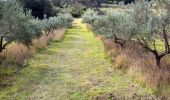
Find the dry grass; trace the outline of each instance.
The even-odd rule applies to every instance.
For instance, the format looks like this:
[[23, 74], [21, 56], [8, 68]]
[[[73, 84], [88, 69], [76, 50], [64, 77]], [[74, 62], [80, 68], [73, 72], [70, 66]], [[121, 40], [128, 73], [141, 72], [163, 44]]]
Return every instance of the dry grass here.
[[[155, 64], [155, 60], [153, 55], [146, 51], [142, 48], [137, 45], [133, 44], [128, 44], [126, 48], [127, 49], [122, 50], [117, 46], [110, 40], [106, 39], [102, 39], [104, 46], [106, 50], [112, 58], [115, 68], [120, 69], [124, 71], [128, 74], [128, 76], [134, 80], [143, 84], [148, 84], [146, 85], [152, 88], [156, 91], [158, 95], [162, 94], [168, 96], [166, 95], [170, 95], [170, 92], [167, 88], [167, 91], [166, 88], [167, 87], [170, 85], [170, 56], [167, 56], [163, 58], [161, 62], [162, 63], [162, 67], [160, 70]], [[165, 89], [166, 91], [167, 92], [165, 94]]]
[[20, 43], [13, 43], [7, 47], [1, 54], [1, 58], [3, 58], [3, 60], [4, 60], [8, 63], [13, 63], [21, 65], [24, 65], [25, 64], [25, 60], [31, 56], [32, 55], [32, 51], [27, 47], [24, 45]]
[[64, 38], [64, 34], [66, 30], [65, 28], [61, 28], [63, 29], [55, 30], [53, 35], [52, 40], [56, 41], [60, 41]]
[[40, 38], [36, 39], [33, 40], [33, 47], [38, 48], [42, 48], [46, 47], [49, 41], [52, 40], [58, 41], [63, 39], [64, 35], [66, 29], [65, 28], [61, 28], [63, 29], [53, 30], [55, 31], [47, 36], [45, 35], [47, 34], [42, 35]]
[[46, 36], [44, 33], [40, 38], [36, 39], [33, 40], [33, 47], [38, 48], [42, 48], [46, 47], [47, 44], [49, 40], [49, 36]]
[[8, 64], [8, 63], [22, 65], [22, 66], [26, 64], [26, 60], [30, 57], [31, 57], [34, 52], [39, 48], [43, 48], [47, 46], [48, 42], [51, 40], [62, 40], [64, 36], [65, 30], [67, 30], [63, 28], [61, 29], [55, 30], [54, 32], [47, 36], [45, 34], [40, 37], [41, 38], [35, 39], [33, 41], [33, 45], [29, 48], [23, 44], [19, 43], [13, 43], [8, 46], [0, 55], [0, 59], [3, 63]]

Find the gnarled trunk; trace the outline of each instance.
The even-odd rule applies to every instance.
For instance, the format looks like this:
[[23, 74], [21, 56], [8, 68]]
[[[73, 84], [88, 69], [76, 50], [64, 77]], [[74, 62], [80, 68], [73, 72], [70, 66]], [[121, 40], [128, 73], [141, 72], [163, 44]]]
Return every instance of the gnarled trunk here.
[[0, 37], [0, 54], [2, 52], [3, 48], [3, 37]]
[[125, 45], [126, 41], [122, 39], [117, 38], [116, 34], [115, 36], [114, 34], [114, 42], [120, 46], [122, 50], [123, 49], [125, 48]]
[[159, 67], [157, 68], [161, 68], [161, 59], [162, 57], [157, 54], [154, 54], [156, 62], [156, 65]]

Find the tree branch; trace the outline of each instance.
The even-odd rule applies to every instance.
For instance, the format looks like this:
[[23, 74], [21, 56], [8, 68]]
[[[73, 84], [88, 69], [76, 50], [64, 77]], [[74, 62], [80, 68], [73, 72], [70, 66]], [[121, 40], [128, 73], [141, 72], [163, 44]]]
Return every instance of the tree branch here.
[[14, 41], [12, 40], [8, 42], [7, 41], [4, 45], [3, 43], [2, 49], [5, 49], [6, 47], [7, 46]]

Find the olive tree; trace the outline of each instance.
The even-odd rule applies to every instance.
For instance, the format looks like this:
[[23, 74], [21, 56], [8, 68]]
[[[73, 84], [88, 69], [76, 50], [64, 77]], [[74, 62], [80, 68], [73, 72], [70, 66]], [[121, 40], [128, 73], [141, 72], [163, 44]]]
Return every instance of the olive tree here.
[[[169, 0], [165, 0], [164, 2], [166, 6], [165, 9], [166, 11], [163, 13], [157, 12], [152, 10], [148, 2], [143, 0], [136, 2], [133, 10], [134, 10], [132, 14], [132, 20], [135, 24], [135, 31], [134, 40], [136, 40], [139, 45], [140, 45], [148, 51], [152, 53], [155, 57], [156, 61], [156, 65], [160, 68], [161, 66], [160, 61], [161, 63], [161, 58], [169, 54], [170, 54], [169, 40], [168, 33], [169, 33], [168, 30], [170, 23], [170, 2]], [[157, 40], [163, 42], [164, 50], [160, 51], [157, 46], [158, 44]]]
[[73, 19], [71, 15], [69, 14], [60, 14], [56, 17], [55, 15], [55, 17], [51, 17], [48, 19], [39, 20], [40, 26], [41, 24], [41, 28], [44, 32], [45, 31], [46, 36], [47, 36], [51, 33], [53, 33], [55, 29], [63, 28], [67, 28], [71, 26], [72, 24]]
[[7, 2], [6, 0], [2, 9], [2, 19], [0, 21], [0, 52], [9, 44], [14, 41], [23, 43], [27, 45], [28, 47], [31, 43], [33, 38], [35, 38], [41, 36], [41, 31], [37, 24], [32, 21], [33, 17], [31, 15], [29, 11], [28, 11], [24, 13], [22, 6], [14, 0], [8, 0]]
[[104, 15], [104, 16], [102, 15], [101, 17], [101, 15], [97, 17], [93, 18], [95, 19], [92, 24], [94, 33], [98, 35], [98, 34], [103, 35], [107, 38], [108, 38], [112, 39], [115, 43], [120, 45], [122, 49], [123, 49], [126, 42], [129, 41], [134, 31], [132, 30], [134, 30], [132, 26], [134, 26], [134, 25], [130, 19], [131, 18], [129, 14], [123, 13], [112, 12], [108, 15]]
[[72, 26], [73, 17], [69, 14], [67, 13], [65, 14], [59, 14], [57, 18], [58, 18], [58, 22], [57, 25], [58, 23], [58, 28], [63, 28], [63, 27], [67, 28]]
[[85, 23], [92, 24], [95, 19], [96, 16], [98, 15], [97, 12], [91, 9], [87, 9], [87, 10], [82, 17], [82, 22]]

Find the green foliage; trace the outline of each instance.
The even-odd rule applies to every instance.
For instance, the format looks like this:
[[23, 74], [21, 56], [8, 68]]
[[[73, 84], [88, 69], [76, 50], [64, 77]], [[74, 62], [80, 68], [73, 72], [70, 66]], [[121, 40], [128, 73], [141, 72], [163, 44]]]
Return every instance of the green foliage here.
[[[167, 7], [163, 10], [167, 10], [165, 12], [153, 11], [148, 2], [147, 1], [143, 2], [138, 1], [138, 2], [135, 3], [134, 10], [132, 14], [132, 20], [135, 24], [135, 34], [136, 32], [134, 39], [138, 40], [138, 42], [142, 43], [142, 44], [147, 46], [147, 48], [149, 48], [154, 51], [157, 51], [156, 42], [157, 40], [161, 40], [163, 41], [161, 42], [166, 42], [167, 35], [166, 37], [167, 31], [165, 30], [168, 30], [170, 23], [170, 16], [169, 11], [170, 13], [169, 5], [170, 7], [170, 2], [167, 0], [166, 0], [164, 1]], [[168, 49], [170, 47], [165, 47], [165, 49]], [[164, 47], [167, 44], [165, 43]]]
[[132, 36], [134, 28], [130, 26], [134, 26], [134, 25], [130, 19], [130, 15], [125, 13], [111, 12], [109, 14], [105, 15], [98, 15], [97, 12], [96, 12], [92, 10], [87, 10], [84, 15], [83, 18], [83, 22], [90, 24], [93, 26], [93, 32], [97, 35], [103, 35], [108, 38], [114, 39], [115, 37], [117, 38], [124, 39], [124, 40], [128, 39]]
[[134, 10], [132, 14], [132, 19], [134, 20], [132, 20], [135, 24], [137, 26], [136, 29], [137, 36], [139, 35], [141, 37], [145, 37], [143, 38], [148, 39], [148, 41], [153, 39], [157, 39], [164, 38], [160, 36], [162, 32], [164, 27], [165, 27], [167, 31], [170, 23], [170, 1], [168, 0], [162, 0], [161, 3], [164, 4], [165, 7], [163, 11], [162, 9], [162, 12], [157, 11], [153, 10], [147, 1], [139, 2], [141, 1], [136, 2], [134, 8], [133, 8]]
[[78, 6], [74, 5], [70, 5], [66, 6], [65, 8], [65, 6], [61, 8], [60, 7], [56, 7], [55, 9], [57, 13], [70, 13], [73, 17], [77, 18], [82, 16], [85, 11], [86, 11], [87, 7], [86, 7], [82, 5], [76, 5]]
[[75, 5], [71, 6], [71, 5], [67, 7], [67, 11], [68, 10], [71, 15], [72, 13], [72, 16], [78, 18], [76, 17], [81, 17], [81, 14], [82, 16], [84, 12], [87, 8], [84, 6], [80, 5], [74, 6]]
[[130, 20], [130, 16], [128, 14], [122, 13], [118, 13], [112, 12], [111, 14], [104, 16], [96, 17], [98, 18], [94, 21], [93, 26], [94, 28], [93, 29], [96, 34], [101, 33], [99, 34], [104, 35], [108, 38], [114, 39], [116, 38], [123, 39], [125, 40], [130, 38], [131, 36], [132, 33], [133, 35], [133, 28], [130, 28], [130, 26], [134, 26], [134, 25]]
[[57, 18], [58, 18], [58, 23], [57, 23], [59, 27], [59, 28], [66, 27], [64, 28], [71, 27], [73, 19], [71, 15], [67, 13], [68, 14], [59, 14]]
[[49, 19], [39, 20], [40, 26], [41, 24], [41, 29], [45, 31], [47, 33], [51, 32], [56, 29], [62, 28], [66, 27], [64, 28], [71, 27], [73, 19], [71, 15], [69, 14], [60, 14], [56, 17], [50, 17]]
[[150, 35], [147, 33], [150, 33], [150, 28], [148, 28], [149, 22], [152, 16], [151, 17], [151, 13], [152, 13], [150, 9], [151, 9], [150, 4], [149, 6], [148, 2], [139, 1], [138, 0], [134, 6], [134, 11], [132, 13], [132, 17], [134, 24], [135, 22], [136, 27], [135, 30], [136, 28], [136, 33], [137, 37], [141, 37], [145, 35], [146, 37]]
[[[49, 32], [53, 31], [55, 29], [66, 27], [70, 27], [73, 20], [71, 15], [67, 14], [60, 14], [56, 17], [51, 17], [48, 19], [41, 20], [37, 19], [34, 19], [29, 11], [27, 11], [24, 13], [23, 7], [18, 3], [14, 0], [10, 1], [5, 1], [5, 3], [2, 9], [2, 18], [0, 21], [1, 24], [0, 29], [0, 36], [2, 41], [1, 45], [1, 49], [5, 49], [5, 47], [9, 44], [14, 41], [22, 43], [27, 45], [28, 46], [32, 43], [32, 39], [40, 37], [42, 35], [42, 31]], [[5, 38], [5, 43], [3, 43], [3, 41]]]
[[4, 2], [0, 1], [0, 20], [2, 17], [2, 11], [3, 3]]
[[25, 9], [27, 9], [31, 10], [31, 14], [35, 17], [39, 17], [37, 18], [42, 19], [45, 17], [49, 18], [50, 17], [55, 15], [56, 13], [54, 9], [54, 7], [51, 1], [52, 0], [19, 0], [23, 5]]
[[[0, 28], [1, 38], [7, 39], [6, 40], [7, 44], [13, 41], [21, 42], [22, 43], [27, 44], [27, 45], [31, 43], [32, 39], [37, 37], [41, 35], [41, 31], [33, 21], [31, 21], [33, 18], [30, 13], [31, 12], [26, 11], [24, 14], [23, 8], [20, 6], [21, 5], [14, 0], [10, 0], [12, 1], [5, 1], [5, 3], [3, 7], [2, 14], [2, 19], [0, 21], [1, 24]], [[5, 44], [4, 45], [5, 47]]]
[[40, 37], [42, 34], [41, 27], [40, 29], [39, 24], [34, 22], [34, 20], [30, 19], [32, 20], [27, 20], [29, 21], [25, 23], [24, 21], [23, 25], [20, 27], [22, 27], [20, 31], [21, 34], [17, 36], [14, 36], [18, 42], [20, 42], [26, 44], [31, 44], [32, 43], [32, 39], [34, 39]]
[[[169, 39], [168, 36], [170, 24], [170, 2], [169, 0], [165, 0], [160, 3], [164, 5], [164, 8], [162, 12], [158, 10], [153, 9], [149, 2], [146, 0], [139, 0], [141, 1], [136, 1], [130, 13], [124, 12], [110, 12], [105, 15], [98, 15], [93, 11], [87, 11], [83, 17], [83, 22], [90, 24], [93, 26], [93, 32], [98, 35], [98, 34], [103, 35], [107, 38], [112, 38], [115, 43], [120, 44], [121, 48], [127, 42], [131, 42], [136, 43], [140, 46], [141, 46], [145, 49], [150, 52], [155, 56], [156, 63], [159, 67], [160, 65], [161, 58], [170, 53]], [[164, 51], [159, 51], [158, 47], [157, 46], [157, 41], [160, 40], [164, 43], [163, 46], [165, 48]]]
[[[80, 100], [84, 99], [89, 100], [96, 98], [102, 94], [109, 94], [115, 92], [120, 98], [120, 96], [129, 99], [129, 97], [133, 97], [133, 93], [143, 97], [152, 95], [152, 91], [148, 88], [143, 88], [138, 85], [135, 85], [132, 90], [128, 94], [129, 88], [136, 84], [131, 81], [127, 80], [127, 76], [113, 69], [112, 64], [109, 60], [105, 59], [105, 54], [103, 51], [103, 46], [101, 42], [93, 36], [93, 34], [87, 31], [84, 24], [81, 24], [81, 20], [77, 19], [76, 18], [74, 28], [68, 29], [63, 42], [56, 42], [52, 41], [50, 46], [48, 46], [48, 49], [44, 49], [29, 60], [29, 66], [24, 68], [21, 72], [14, 77], [15, 81], [16, 82], [12, 82], [8, 88], [0, 89], [0, 100], [5, 100], [3, 99], [10, 100], [14, 99], [17, 100], [26, 100], [31, 99], [36, 100], [44, 98], [48, 98], [49, 100], [53, 100], [56, 96], [61, 100], [68, 100], [69, 96], [72, 100]], [[57, 95], [61, 93], [65, 93], [62, 95]], [[66, 94], [67, 96], [62, 96]], [[76, 62], [79, 61], [79, 63]], [[41, 91], [41, 93], [38, 92]], [[72, 93], [69, 92], [72, 91]]]
[[93, 11], [95, 10], [89, 9], [84, 13], [85, 14], [81, 17], [83, 18], [82, 22], [85, 23], [92, 24], [95, 18], [95, 16], [96, 18], [98, 14], [96, 13], [98, 12]]
[[77, 18], [82, 16], [84, 12], [87, 8], [87, 6], [83, 4], [82, 5], [82, 1], [72, 0], [52, 0], [53, 3], [56, 8], [56, 11], [59, 13], [68, 13], [72, 14], [72, 16]]

